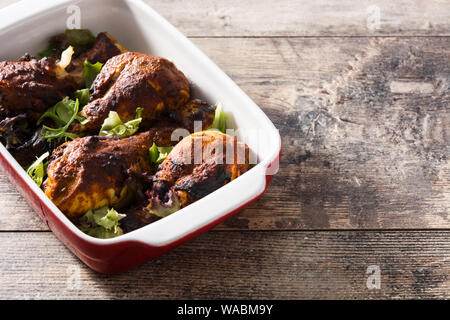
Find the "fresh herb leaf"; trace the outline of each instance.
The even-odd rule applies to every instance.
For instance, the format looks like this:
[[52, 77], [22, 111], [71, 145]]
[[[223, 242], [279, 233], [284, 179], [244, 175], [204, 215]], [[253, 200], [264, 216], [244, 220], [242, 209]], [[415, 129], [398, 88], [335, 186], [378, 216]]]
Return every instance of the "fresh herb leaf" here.
[[84, 116], [76, 115], [75, 117], [75, 121], [76, 120], [82, 125], [84, 125], [89, 122], [89, 119], [82, 117]]
[[155, 143], [153, 143], [153, 144], [149, 149], [150, 159], [150, 163], [156, 163], [156, 162], [159, 157], [159, 151]]
[[118, 213], [115, 209], [106, 207], [101, 207], [101, 208], [90, 210], [84, 215], [80, 218], [79, 222], [80, 222], [79, 228], [87, 234], [97, 238], [112, 238], [123, 234], [122, 230], [119, 226], [119, 221], [127, 215]]
[[81, 107], [85, 106], [88, 102], [90, 97], [89, 89], [85, 88], [87, 89], [84, 89], [78, 90], [74, 92], [74, 97], [78, 99], [79, 99], [80, 107]]
[[97, 211], [94, 214], [94, 219], [95, 221], [98, 225], [103, 227], [108, 230], [113, 230], [115, 234], [116, 232], [117, 234], [118, 228], [119, 220], [123, 219], [126, 215], [118, 213], [115, 209], [111, 209], [107, 211], [106, 215]]
[[158, 164], [162, 163], [171, 151], [174, 148], [171, 146], [167, 146], [169, 147], [157, 147], [157, 148], [159, 152], [159, 156], [156, 162]]
[[50, 118], [54, 121], [57, 126], [63, 126], [72, 118], [73, 112], [76, 106], [76, 100], [72, 100], [66, 97], [60, 101], [50, 108], [41, 116], [37, 122], [39, 126], [45, 118]]
[[226, 132], [226, 119], [227, 117], [224, 111], [223, 110], [221, 102], [217, 102], [216, 104], [215, 117], [212, 124], [211, 129], [216, 129], [224, 133]]
[[142, 114], [143, 108], [138, 107], [136, 110], [136, 118], [125, 123], [124, 124], [117, 113], [118, 112], [110, 111], [108, 117], [104, 121], [101, 128], [99, 135], [102, 136], [112, 136], [121, 138], [130, 136], [137, 132], [139, 128], [139, 124], [141, 123], [142, 119]]
[[26, 171], [27, 173], [33, 180], [38, 186], [41, 186], [45, 175], [45, 164], [42, 162], [49, 156], [49, 152], [46, 152], [38, 158], [28, 167]]
[[73, 133], [67, 132], [67, 130], [73, 122], [74, 120], [78, 120], [82, 124], [86, 123], [88, 120], [82, 117], [77, 114], [79, 109], [79, 102], [78, 98], [74, 101], [65, 96], [65, 98], [52, 107], [43, 114], [37, 123], [38, 125], [46, 118], [51, 118], [55, 123], [59, 127], [53, 128], [44, 125], [42, 130], [43, 138], [48, 141], [52, 139], [58, 138], [58, 140], [64, 137], [72, 140], [80, 136]]
[[102, 63], [98, 62], [94, 64], [92, 64], [87, 60], [85, 60], [83, 64], [84, 66], [82, 71], [82, 75], [85, 80], [86, 88], [90, 88], [96, 77], [100, 72], [103, 65]]
[[150, 163], [155, 171], [156, 170], [158, 165], [162, 163], [171, 151], [173, 148], [172, 146], [164, 147], [158, 147], [154, 142], [153, 145], [149, 148], [150, 162]]

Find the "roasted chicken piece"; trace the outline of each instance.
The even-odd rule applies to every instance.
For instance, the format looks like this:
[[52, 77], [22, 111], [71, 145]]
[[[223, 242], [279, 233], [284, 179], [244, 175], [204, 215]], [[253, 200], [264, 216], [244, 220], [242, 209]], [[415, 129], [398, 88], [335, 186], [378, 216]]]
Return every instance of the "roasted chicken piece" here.
[[45, 58], [38, 60], [29, 55], [25, 55], [17, 61], [4, 61], [0, 62], [0, 111], [2, 118], [14, 116], [20, 114], [26, 114], [28, 119], [35, 122], [46, 109], [74, 91], [78, 88], [76, 82], [69, 78], [61, 78], [58, 71], [57, 60], [53, 58]]
[[65, 80], [59, 77], [56, 71], [58, 69], [57, 62], [54, 58], [48, 58], [37, 60], [26, 54], [19, 61], [9, 62], [0, 62], [0, 140], [13, 155], [21, 165], [26, 166], [30, 164], [39, 156], [46, 151], [48, 144], [40, 138], [39, 132], [36, 136], [36, 122], [47, 108], [75, 90], [77, 86], [75, 82], [69, 79]]
[[49, 39], [49, 47], [37, 55], [40, 56], [50, 56], [59, 59], [63, 51], [71, 45], [74, 49], [74, 57], [80, 57], [83, 62], [86, 58], [89, 62], [94, 63], [99, 62], [104, 63], [111, 57], [127, 51], [116, 39], [106, 32], [101, 32], [95, 37], [89, 29], [68, 29], [64, 32], [56, 35]]
[[125, 47], [120, 44], [113, 36], [106, 32], [102, 32], [97, 35], [95, 42], [92, 47], [87, 51], [81, 53], [77, 59], [83, 62], [87, 59], [90, 63], [94, 63], [99, 62], [104, 64], [110, 58], [120, 54], [128, 51]]
[[119, 208], [127, 204], [131, 197], [135, 178], [151, 172], [149, 149], [154, 142], [161, 146], [171, 145], [170, 139], [173, 128], [167, 128], [163, 130], [153, 130], [123, 139], [112, 137], [91, 136], [77, 139], [66, 143], [56, 148], [50, 157], [47, 172], [48, 177], [43, 185], [44, 192], [68, 218], [77, 218], [89, 210], [105, 206]]
[[200, 199], [243, 174], [250, 168], [249, 159], [249, 149], [247, 145], [237, 141], [237, 138], [214, 130], [197, 132], [186, 137], [177, 144], [164, 161], [160, 165], [154, 177], [152, 189], [149, 193], [150, 198], [146, 211], [161, 217], [165, 216]]
[[116, 111], [123, 122], [135, 119], [137, 106], [143, 108], [142, 116], [143, 120], [142, 126], [146, 127], [146, 123], [156, 119], [164, 113], [176, 110], [185, 105], [190, 96], [189, 82], [181, 71], [177, 69], [173, 63], [166, 59], [136, 52], [126, 52], [108, 60], [95, 80], [91, 89], [92, 93], [89, 103], [81, 110], [81, 115], [89, 120], [85, 126], [74, 126], [73, 132], [82, 131], [90, 133], [98, 133], [104, 120], [108, 117], [109, 111]]
[[58, 59], [53, 57], [47, 57], [39, 60], [27, 54], [22, 57], [17, 61], [4, 61], [0, 62], [0, 112], [1, 120], [7, 117], [14, 116], [20, 114], [26, 114], [28, 119], [35, 122], [46, 110], [64, 97], [70, 95], [76, 90], [84, 87], [84, 81], [81, 75], [82, 66], [82, 62], [86, 59], [93, 63], [98, 62], [104, 62], [112, 56], [119, 54], [125, 50], [118, 42], [109, 35], [105, 33], [100, 33], [97, 38], [92, 48], [75, 59], [72, 62], [65, 70], [58, 65]]
[[17, 61], [9, 62], [0, 62], [0, 139], [19, 162], [22, 166], [27, 166], [45, 151], [51, 151], [55, 143], [46, 143], [39, 134], [40, 128], [36, 128], [36, 121], [47, 109], [75, 90], [85, 86], [84, 79], [82, 75], [83, 63], [86, 59], [92, 63], [99, 62], [103, 63], [111, 57], [127, 50], [107, 33], [99, 33], [92, 44], [84, 51], [78, 50], [79, 56], [73, 57], [69, 66], [63, 68], [57, 63], [61, 57], [59, 53], [70, 45], [65, 34], [58, 35], [50, 41], [54, 49], [53, 56], [38, 60], [27, 54]]

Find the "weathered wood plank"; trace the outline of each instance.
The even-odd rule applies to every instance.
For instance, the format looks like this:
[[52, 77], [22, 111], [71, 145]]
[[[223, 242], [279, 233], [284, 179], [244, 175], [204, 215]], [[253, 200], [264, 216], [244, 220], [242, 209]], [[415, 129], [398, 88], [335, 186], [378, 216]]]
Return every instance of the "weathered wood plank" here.
[[[409, 35], [450, 35], [450, 3], [445, 1], [425, 1], [421, 0], [411, 1], [367, 0], [354, 2], [350, 0], [331, 2], [327, 0], [309, 1], [283, 0], [279, 1], [267, 0], [253, 0], [249, 1], [231, 0], [198, 1], [182, 0], [169, 1], [161, 0], [147, 0], [150, 5], [183, 32], [189, 36], [336, 36]], [[374, 24], [379, 9], [380, 25]]]
[[[450, 2], [441, 0], [417, 0], [413, 1], [403, 0], [392, 1], [386, 0], [368, 0], [360, 1], [344, 0], [333, 2], [326, 0], [309, 1], [281, 0], [275, 2], [271, 0], [253, 0], [249, 1], [231, 0], [224, 1], [216, 0], [209, 1], [195, 0], [146, 0], [152, 7], [188, 36], [344, 36], [403, 35], [450, 35]], [[1, 8], [18, 0], [0, 0]], [[378, 13], [379, 9], [379, 25], [375, 23]]]
[[[196, 43], [211, 57], [261, 106], [280, 130], [283, 138], [283, 156], [280, 171], [263, 197], [247, 209], [217, 228], [273, 230], [277, 229], [329, 229], [450, 228], [450, 196], [450, 109], [448, 85], [450, 81], [450, 38], [403, 38], [381, 39], [353, 38], [333, 38], [329, 39], [195, 39]], [[4, 176], [0, 175], [1, 204], [0, 209], [0, 230], [40, 230], [46, 228], [28, 208]]]
[[[422, 39], [376, 39], [354, 38], [349, 39], [259, 39], [231, 40], [219, 47], [212, 46], [210, 39], [198, 39], [197, 43], [262, 107], [280, 130], [283, 138], [283, 157], [280, 171], [262, 199], [236, 218], [227, 222], [228, 226], [256, 228], [307, 228], [317, 229], [340, 228], [449, 228], [450, 198], [450, 98], [449, 92], [450, 74], [450, 38]], [[407, 92], [399, 92], [398, 83]]]
[[44, 222], [40, 218], [28, 205], [25, 200], [7, 178], [4, 172], [0, 169], [0, 230], [48, 230], [48, 228]]
[[[114, 276], [99, 275], [79, 262], [51, 233], [0, 233], [0, 298], [5, 299], [47, 298], [52, 299], [87, 299], [208, 298], [270, 298], [305, 299], [314, 298], [347, 299], [398, 298], [448, 298], [450, 290], [450, 253], [449, 232], [283, 232], [210, 232], [170, 253], [123, 274]], [[380, 289], [368, 290], [367, 285], [367, 267], [374, 264], [380, 268]]]

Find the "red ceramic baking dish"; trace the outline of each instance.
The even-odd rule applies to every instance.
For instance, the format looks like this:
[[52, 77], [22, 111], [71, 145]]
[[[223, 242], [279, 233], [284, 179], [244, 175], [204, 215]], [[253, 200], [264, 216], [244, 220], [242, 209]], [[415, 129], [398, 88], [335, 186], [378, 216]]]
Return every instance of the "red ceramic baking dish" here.
[[60, 240], [76, 255], [91, 268], [101, 273], [116, 273], [124, 271], [170, 250], [220, 223], [252, 202], [262, 195], [278, 168], [281, 146], [279, 133], [264, 113], [239, 87], [191, 42], [145, 3], [139, 0], [57, 1], [51, 0], [46, 2], [21, 1], [0, 11], [0, 42], [4, 44], [0, 49], [0, 60], [15, 60], [26, 52], [35, 53], [45, 47], [49, 37], [66, 29], [68, 19], [76, 12], [80, 13], [81, 28], [90, 28], [94, 33], [106, 31], [115, 36], [123, 45], [131, 50], [169, 58], [187, 76], [193, 85], [194, 96], [212, 103], [220, 100], [228, 117], [228, 126], [236, 130], [236, 135], [252, 149], [258, 163], [243, 175], [207, 196], [167, 217], [139, 229], [111, 239], [96, 239], [81, 232], [45, 195], [4, 147], [0, 143], [0, 165], [27, 201]]

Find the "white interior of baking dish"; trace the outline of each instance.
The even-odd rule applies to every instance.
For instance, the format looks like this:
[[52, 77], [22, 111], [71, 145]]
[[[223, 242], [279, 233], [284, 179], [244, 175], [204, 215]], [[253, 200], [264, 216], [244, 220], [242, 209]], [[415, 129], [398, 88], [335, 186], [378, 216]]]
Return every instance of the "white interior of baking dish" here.
[[[65, 30], [68, 17], [68, 6], [74, 4], [81, 8], [81, 27], [91, 29], [94, 34], [106, 30], [129, 50], [165, 57], [173, 61], [187, 76], [195, 88], [194, 95], [211, 103], [221, 101], [230, 120], [228, 125], [239, 130], [245, 130], [246, 134], [237, 134], [240, 140], [246, 142], [257, 154], [258, 164], [245, 174], [202, 199], [163, 219], [137, 230], [113, 239], [95, 239], [79, 231], [34, 183], [8, 154], [8, 158], [29, 183], [30, 187], [39, 195], [61, 220], [80, 236], [92, 242], [103, 244], [128, 240], [135, 240], [157, 246], [170, 243], [198, 229], [246, 203], [263, 192], [266, 182], [265, 176], [268, 165], [280, 152], [280, 138], [278, 132], [267, 117], [242, 90], [193, 44], [163, 18], [142, 1], [136, 0], [57, 1], [53, 0], [42, 2], [27, 0], [15, 4], [0, 11], [0, 60], [15, 60], [26, 52], [34, 54], [46, 47], [49, 37]], [[0, 152], [7, 153], [4, 147], [0, 145]]]

